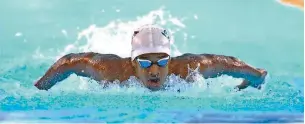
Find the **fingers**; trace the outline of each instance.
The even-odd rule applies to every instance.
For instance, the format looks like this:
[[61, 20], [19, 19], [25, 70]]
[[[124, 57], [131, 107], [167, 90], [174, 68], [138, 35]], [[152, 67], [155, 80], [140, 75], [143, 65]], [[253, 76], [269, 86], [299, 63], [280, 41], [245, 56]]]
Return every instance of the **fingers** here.
[[250, 84], [250, 82], [246, 80], [242, 80], [244, 81], [240, 84], [236, 86], [239, 90], [247, 88]]
[[48, 90], [46, 87], [41, 84], [41, 82], [37, 81], [34, 85], [37, 89], [42, 90]]

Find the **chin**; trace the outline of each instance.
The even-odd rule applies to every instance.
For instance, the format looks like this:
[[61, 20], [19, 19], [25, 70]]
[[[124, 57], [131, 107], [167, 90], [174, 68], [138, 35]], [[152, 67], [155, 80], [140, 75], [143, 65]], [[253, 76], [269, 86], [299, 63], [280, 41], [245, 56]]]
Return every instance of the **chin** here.
[[159, 82], [147, 82], [146, 85], [147, 83], [146, 87], [151, 90], [153, 91], [157, 91], [161, 89], [162, 88], [162, 84]]
[[154, 91], [158, 91], [162, 88], [160, 87], [147, 87], [149, 90]]

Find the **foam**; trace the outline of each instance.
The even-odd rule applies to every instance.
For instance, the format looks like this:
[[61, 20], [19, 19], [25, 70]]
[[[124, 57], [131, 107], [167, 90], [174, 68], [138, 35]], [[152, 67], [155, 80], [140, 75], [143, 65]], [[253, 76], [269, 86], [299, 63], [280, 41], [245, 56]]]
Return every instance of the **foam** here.
[[[91, 25], [79, 32], [77, 39], [74, 43], [67, 45], [65, 49], [55, 58], [58, 59], [62, 56], [70, 52], [76, 51], [77, 52], [96, 52], [106, 54], [116, 54], [122, 57], [130, 57], [131, 46], [130, 44], [133, 31], [135, 29], [142, 25], [147, 24], [155, 24], [160, 26], [164, 26], [170, 30], [172, 35], [180, 31], [180, 28], [184, 28], [187, 26], [181, 21], [184, 19], [179, 19], [178, 17], [174, 17], [170, 14], [165, 11], [162, 8], [157, 10], [152, 11], [146, 15], [142, 16], [138, 16], [135, 20], [127, 21], [122, 21], [118, 19], [110, 22], [104, 26], [98, 26], [94, 24]], [[178, 47], [174, 44], [174, 40], [173, 38], [171, 44], [173, 48], [172, 53], [173, 56], [181, 55], [181, 52], [176, 48]], [[62, 32], [65, 36], [68, 33], [64, 30]], [[83, 43], [85, 45], [79, 45]]]

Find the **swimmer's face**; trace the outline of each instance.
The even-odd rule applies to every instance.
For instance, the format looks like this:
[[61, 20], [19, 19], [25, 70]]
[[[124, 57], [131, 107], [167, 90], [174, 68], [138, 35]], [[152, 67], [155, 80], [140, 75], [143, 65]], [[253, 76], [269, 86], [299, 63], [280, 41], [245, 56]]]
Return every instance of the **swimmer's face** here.
[[164, 83], [168, 74], [168, 63], [170, 62], [169, 55], [168, 55], [164, 53], [151, 53], [147, 54], [144, 54], [137, 57], [135, 59], [132, 63], [135, 68], [136, 75], [143, 83], [146, 87], [154, 91], [160, 89]]

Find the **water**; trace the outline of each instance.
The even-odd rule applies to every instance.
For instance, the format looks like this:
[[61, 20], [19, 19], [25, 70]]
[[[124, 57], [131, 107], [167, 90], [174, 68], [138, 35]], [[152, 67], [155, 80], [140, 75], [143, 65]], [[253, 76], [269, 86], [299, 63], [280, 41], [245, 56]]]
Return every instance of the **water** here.
[[[93, 0], [89, 1], [81, 0], [66, 1], [56, 0], [49, 1], [45, 0], [2, 0], [0, 4], [1, 11], [0, 28], [0, 111], [0, 121], [5, 122], [139, 122], [302, 122], [304, 111], [304, 92], [303, 37], [304, 29], [303, 10], [283, 5], [274, 0], [243, 1], [239, 0], [220, 0], [184, 1], [176, 2], [172, 0], [163, 1], [159, 0], [152, 2], [136, 0], [130, 1], [103, 1]], [[265, 68], [269, 73], [266, 83], [261, 90], [250, 88], [235, 93], [232, 88], [242, 80], [224, 76], [215, 79], [201, 80], [192, 85], [186, 84], [176, 76], [171, 76], [169, 84], [176, 83], [175, 86], [165, 91], [151, 92], [130, 80], [135, 85], [129, 88], [114, 85], [107, 89], [103, 89], [94, 81], [73, 75], [58, 84], [48, 91], [37, 90], [33, 85], [57, 59], [63, 55], [72, 52], [78, 52], [91, 51], [103, 53], [114, 53], [122, 57], [130, 56], [130, 37], [133, 29], [145, 23], [155, 23], [170, 29], [174, 36], [172, 55], [176, 56], [186, 52], [199, 53], [211, 53], [235, 56], [252, 65], [258, 67]], [[207, 82], [211, 84], [210, 88], [205, 87]], [[181, 92], [176, 92], [178, 88]]]

